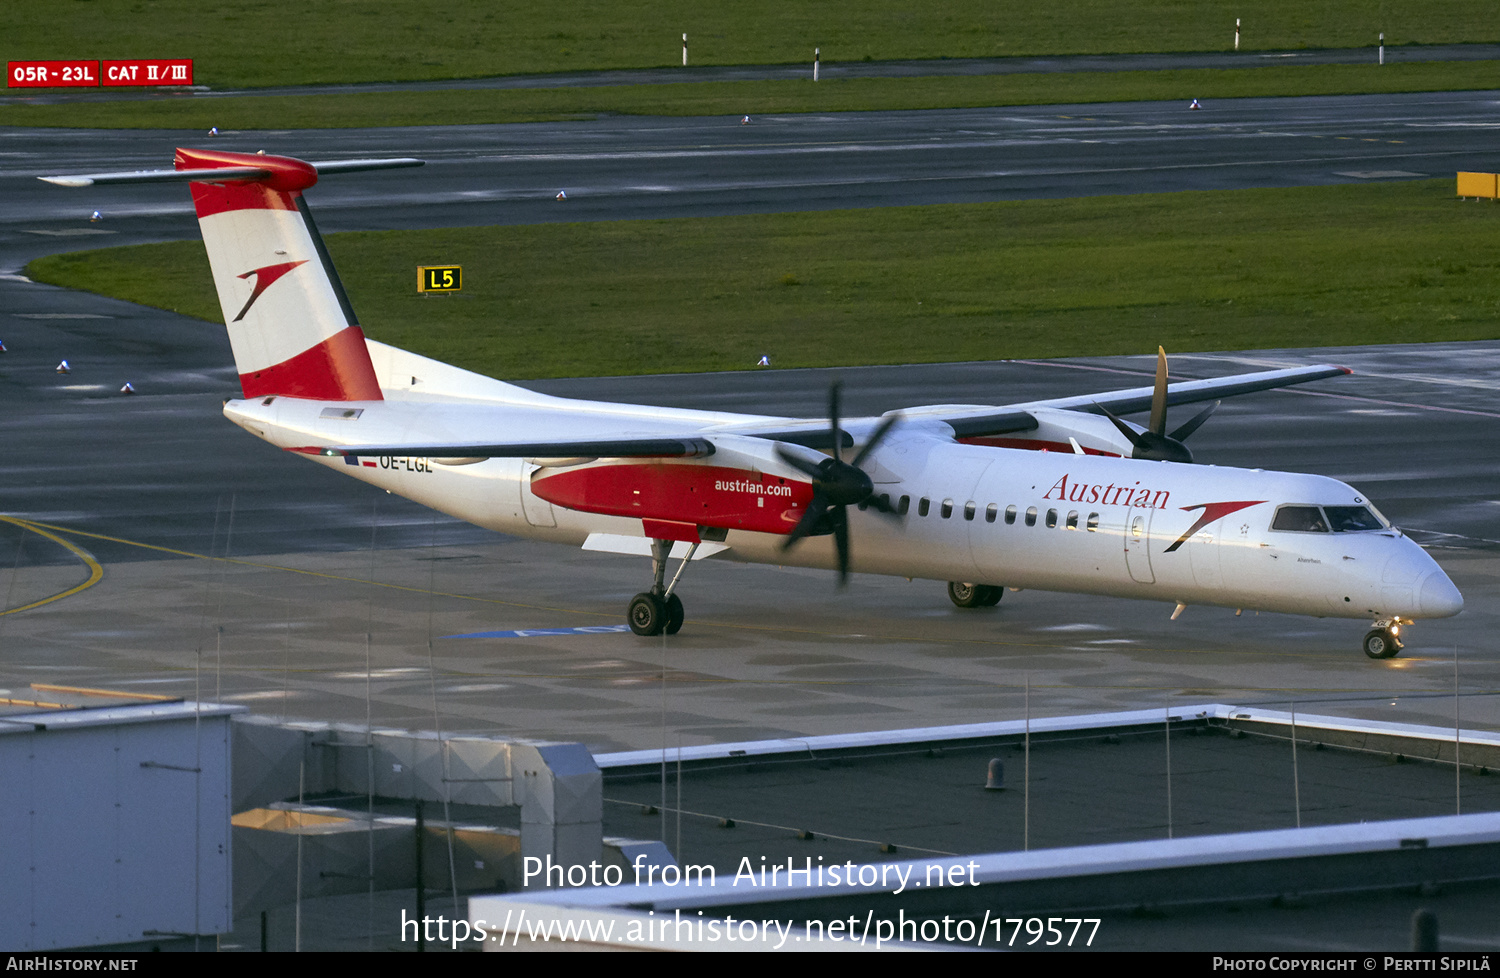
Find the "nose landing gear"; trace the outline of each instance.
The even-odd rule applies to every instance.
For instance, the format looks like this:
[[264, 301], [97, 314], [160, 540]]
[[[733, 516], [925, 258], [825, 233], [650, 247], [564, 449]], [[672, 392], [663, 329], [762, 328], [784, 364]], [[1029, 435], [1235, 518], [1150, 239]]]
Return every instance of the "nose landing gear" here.
[[1400, 636], [1402, 625], [1401, 618], [1375, 621], [1372, 628], [1364, 637], [1362, 647], [1365, 654], [1371, 659], [1384, 659], [1396, 657], [1404, 646]]
[[637, 594], [628, 605], [627, 620], [633, 633], [642, 636], [652, 636], [664, 633], [671, 635], [679, 632], [684, 622], [684, 609], [680, 598], [672, 592], [683, 571], [698, 549], [699, 543], [693, 541], [671, 583], [665, 583], [666, 562], [674, 541], [654, 538], [651, 542], [654, 582], [651, 591]]

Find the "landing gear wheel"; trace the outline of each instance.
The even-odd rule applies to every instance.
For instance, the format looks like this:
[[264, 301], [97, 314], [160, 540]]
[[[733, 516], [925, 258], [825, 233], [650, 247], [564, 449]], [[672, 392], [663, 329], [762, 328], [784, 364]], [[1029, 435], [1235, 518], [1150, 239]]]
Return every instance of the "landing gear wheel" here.
[[949, 597], [955, 606], [966, 609], [975, 607], [980, 604], [979, 592], [980, 586], [972, 583], [950, 582], [947, 587]]
[[1388, 659], [1398, 655], [1403, 646], [1399, 639], [1387, 629], [1375, 629], [1368, 632], [1364, 637], [1362, 647], [1368, 657], [1374, 659]]
[[671, 594], [665, 602], [665, 634], [674, 635], [679, 632], [684, 622], [684, 610], [682, 602], [676, 594]]
[[634, 633], [641, 636], [652, 636], [662, 633], [668, 625], [668, 615], [666, 605], [659, 596], [648, 592], [643, 592], [635, 596], [630, 603], [627, 614], [629, 626]]
[[959, 608], [991, 607], [997, 604], [1003, 595], [1003, 588], [979, 584], [962, 582], [949, 582], [948, 587], [948, 594], [952, 602]]

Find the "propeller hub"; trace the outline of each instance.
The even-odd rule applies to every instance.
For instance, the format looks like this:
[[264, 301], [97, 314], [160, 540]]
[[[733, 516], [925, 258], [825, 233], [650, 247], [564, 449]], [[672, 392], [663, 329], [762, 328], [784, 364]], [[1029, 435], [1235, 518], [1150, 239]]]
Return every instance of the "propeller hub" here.
[[[842, 433], [839, 423], [839, 384], [831, 385], [829, 399], [830, 432], [833, 455], [816, 462], [777, 445], [776, 452], [783, 462], [811, 477], [813, 495], [803, 516], [782, 544], [783, 552], [810, 535], [832, 533], [834, 537], [841, 585], [847, 576], [851, 564], [847, 506], [864, 504], [874, 496], [874, 484], [860, 466], [886, 437], [900, 418], [899, 414], [887, 416], [869, 436], [864, 446], [849, 463], [842, 459]], [[883, 513], [893, 512], [887, 504], [877, 501], [876, 510]]]
[[1163, 435], [1148, 431], [1140, 435], [1132, 453], [1132, 458], [1140, 460], [1157, 460], [1191, 464], [1194, 460], [1192, 452], [1182, 441]]
[[1168, 389], [1168, 368], [1164, 349], [1159, 346], [1156, 377], [1151, 402], [1151, 414], [1149, 428], [1139, 432], [1127, 425], [1108, 409], [1100, 405], [1095, 405], [1133, 445], [1131, 457], [1138, 460], [1168, 461], [1189, 464], [1194, 462], [1193, 454], [1184, 443], [1185, 439], [1199, 428], [1217, 408], [1221, 402], [1216, 400], [1192, 419], [1169, 434], [1166, 432]]
[[815, 489], [828, 505], [856, 505], [868, 499], [874, 492], [873, 482], [866, 473], [850, 464], [830, 458], [820, 464], [821, 476], [815, 483]]

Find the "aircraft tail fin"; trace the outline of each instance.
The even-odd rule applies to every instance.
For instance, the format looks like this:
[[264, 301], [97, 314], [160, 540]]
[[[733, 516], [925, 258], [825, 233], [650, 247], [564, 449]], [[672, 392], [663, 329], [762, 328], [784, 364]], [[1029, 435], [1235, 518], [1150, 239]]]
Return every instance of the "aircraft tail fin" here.
[[[173, 161], [177, 171], [192, 171], [190, 187], [245, 397], [276, 395], [335, 401], [382, 400], [382, 394], [361, 329], [301, 193], [318, 181], [318, 167], [293, 158], [179, 148]], [[225, 170], [224, 179], [214, 179], [213, 170]]]

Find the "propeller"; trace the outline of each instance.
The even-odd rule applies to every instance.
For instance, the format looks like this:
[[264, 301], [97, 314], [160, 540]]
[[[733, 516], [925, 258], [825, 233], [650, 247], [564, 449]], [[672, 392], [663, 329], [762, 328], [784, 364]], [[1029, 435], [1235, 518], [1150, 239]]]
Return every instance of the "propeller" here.
[[813, 495], [803, 516], [780, 547], [784, 552], [808, 536], [832, 533], [835, 537], [841, 587], [847, 579], [849, 560], [849, 537], [847, 509], [850, 505], [864, 505], [884, 513], [895, 513], [894, 509], [882, 498], [875, 495], [872, 479], [859, 467], [901, 418], [892, 414], [882, 422], [851, 461], [842, 460], [842, 433], [840, 427], [840, 384], [836, 381], [829, 390], [829, 411], [833, 456], [816, 462], [791, 452], [778, 443], [775, 450], [782, 461], [812, 478]]
[[1136, 431], [1102, 405], [1095, 405], [1133, 445], [1132, 458], [1190, 463], [1194, 461], [1192, 452], [1184, 443], [1185, 439], [1198, 429], [1220, 405], [1220, 401], [1214, 401], [1205, 409], [1169, 434], [1165, 430], [1166, 425], [1168, 372], [1166, 353], [1159, 345], [1157, 367], [1148, 428], [1145, 432]]

